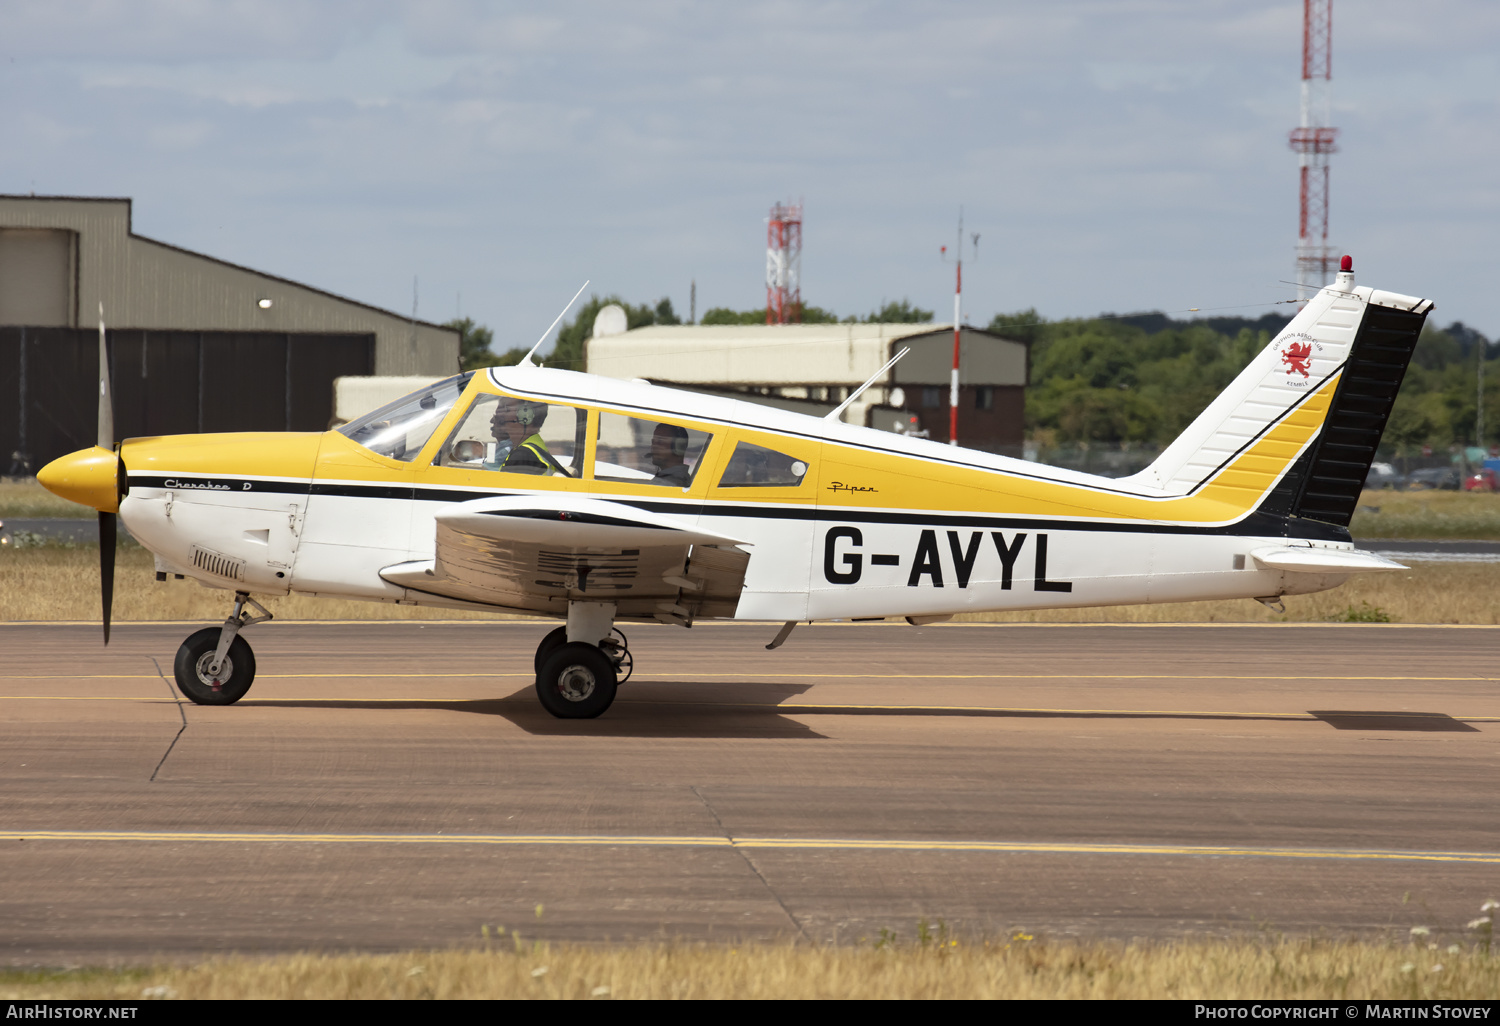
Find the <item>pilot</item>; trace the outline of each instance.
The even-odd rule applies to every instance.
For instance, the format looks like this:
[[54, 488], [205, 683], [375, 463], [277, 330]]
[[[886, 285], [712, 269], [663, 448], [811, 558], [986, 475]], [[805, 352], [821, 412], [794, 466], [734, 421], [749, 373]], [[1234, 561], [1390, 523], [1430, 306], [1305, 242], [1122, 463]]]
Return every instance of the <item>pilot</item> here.
[[652, 484], [667, 485], [685, 488], [690, 485], [692, 474], [684, 459], [689, 445], [688, 431], [680, 426], [662, 423], [657, 425], [653, 433], [649, 460], [658, 469], [652, 479]]
[[539, 432], [547, 416], [548, 405], [502, 397], [491, 420], [491, 427], [498, 444], [496, 459], [493, 463], [485, 463], [486, 469], [543, 476], [569, 475], [551, 455]]

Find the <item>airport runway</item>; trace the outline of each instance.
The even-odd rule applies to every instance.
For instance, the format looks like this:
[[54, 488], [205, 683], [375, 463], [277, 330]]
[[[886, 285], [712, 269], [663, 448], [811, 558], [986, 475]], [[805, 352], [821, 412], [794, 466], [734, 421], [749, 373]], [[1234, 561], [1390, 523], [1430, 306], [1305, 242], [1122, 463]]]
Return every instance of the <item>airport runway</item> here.
[[1500, 896], [1500, 630], [1483, 628], [1352, 625], [1207, 626], [837, 625], [798, 628], [781, 650], [765, 651], [776, 625], [630, 628], [638, 672], [602, 720], [554, 721], [533, 700], [530, 661], [545, 623], [268, 623], [246, 631], [260, 663], [256, 686], [239, 706], [210, 709], [180, 702], [167, 680], [177, 643], [197, 625], [120, 624], [107, 651], [96, 626], [0, 624], [0, 962], [13, 966], [94, 964], [308, 949], [376, 951], [478, 943], [483, 925], [553, 940], [806, 938], [855, 942], [941, 920], [966, 935], [1133, 938], [1274, 933], [1385, 936], [1427, 925], [1436, 939], [1461, 936], [1484, 898]]

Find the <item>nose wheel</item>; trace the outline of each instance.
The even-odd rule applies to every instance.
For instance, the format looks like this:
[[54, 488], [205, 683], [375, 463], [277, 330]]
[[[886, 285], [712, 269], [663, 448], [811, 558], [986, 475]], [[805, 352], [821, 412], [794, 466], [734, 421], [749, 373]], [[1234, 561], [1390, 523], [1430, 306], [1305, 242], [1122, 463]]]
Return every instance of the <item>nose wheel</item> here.
[[[180, 692], [194, 703], [206, 705], [230, 705], [243, 697], [253, 682], [256, 670], [254, 655], [249, 644], [238, 634], [244, 627], [271, 619], [270, 612], [243, 592], [237, 592], [233, 614], [219, 627], [205, 628], [189, 636], [179, 648], [174, 661], [174, 676]], [[243, 608], [248, 604], [261, 614], [253, 616]]]
[[181, 693], [194, 703], [205, 705], [229, 705], [239, 700], [250, 688], [256, 672], [254, 655], [248, 643], [242, 637], [235, 637], [217, 670], [213, 666], [222, 628], [213, 627], [203, 629], [189, 636], [179, 648], [174, 663], [175, 679]]

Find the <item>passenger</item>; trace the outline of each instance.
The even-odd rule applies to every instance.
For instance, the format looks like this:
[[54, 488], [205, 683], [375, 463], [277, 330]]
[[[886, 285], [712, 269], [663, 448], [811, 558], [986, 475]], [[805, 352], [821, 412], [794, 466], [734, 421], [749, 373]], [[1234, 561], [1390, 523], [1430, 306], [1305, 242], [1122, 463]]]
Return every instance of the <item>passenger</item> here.
[[569, 476], [564, 468], [553, 458], [540, 434], [548, 412], [548, 405], [502, 397], [491, 420], [492, 431], [497, 441], [497, 454], [494, 462], [485, 464], [486, 469], [543, 476]]
[[676, 425], [658, 424], [653, 433], [649, 460], [658, 469], [652, 480], [652, 484], [667, 485], [685, 488], [691, 484], [692, 470], [684, 463], [689, 443], [689, 435], [686, 429]]

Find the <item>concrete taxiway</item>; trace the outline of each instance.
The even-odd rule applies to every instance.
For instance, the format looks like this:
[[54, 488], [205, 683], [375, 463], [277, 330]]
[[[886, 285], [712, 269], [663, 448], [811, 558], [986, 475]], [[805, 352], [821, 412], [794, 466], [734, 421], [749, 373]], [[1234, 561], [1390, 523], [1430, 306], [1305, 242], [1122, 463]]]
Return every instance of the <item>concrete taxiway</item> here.
[[638, 671], [599, 721], [555, 721], [533, 699], [531, 653], [549, 623], [270, 623], [249, 629], [260, 672], [246, 700], [224, 709], [182, 703], [169, 682], [174, 649], [197, 624], [119, 624], [107, 650], [96, 626], [0, 624], [0, 960], [9, 965], [85, 964], [308, 949], [373, 951], [478, 943], [483, 926], [554, 940], [797, 938], [853, 941], [940, 920], [969, 935], [1033, 934], [1113, 938], [1290, 933], [1377, 936], [1424, 926], [1456, 938], [1500, 884], [1495, 782], [1500, 776], [1500, 630], [1382, 625], [833, 625], [798, 628], [781, 650], [765, 651], [777, 625], [628, 628]]

